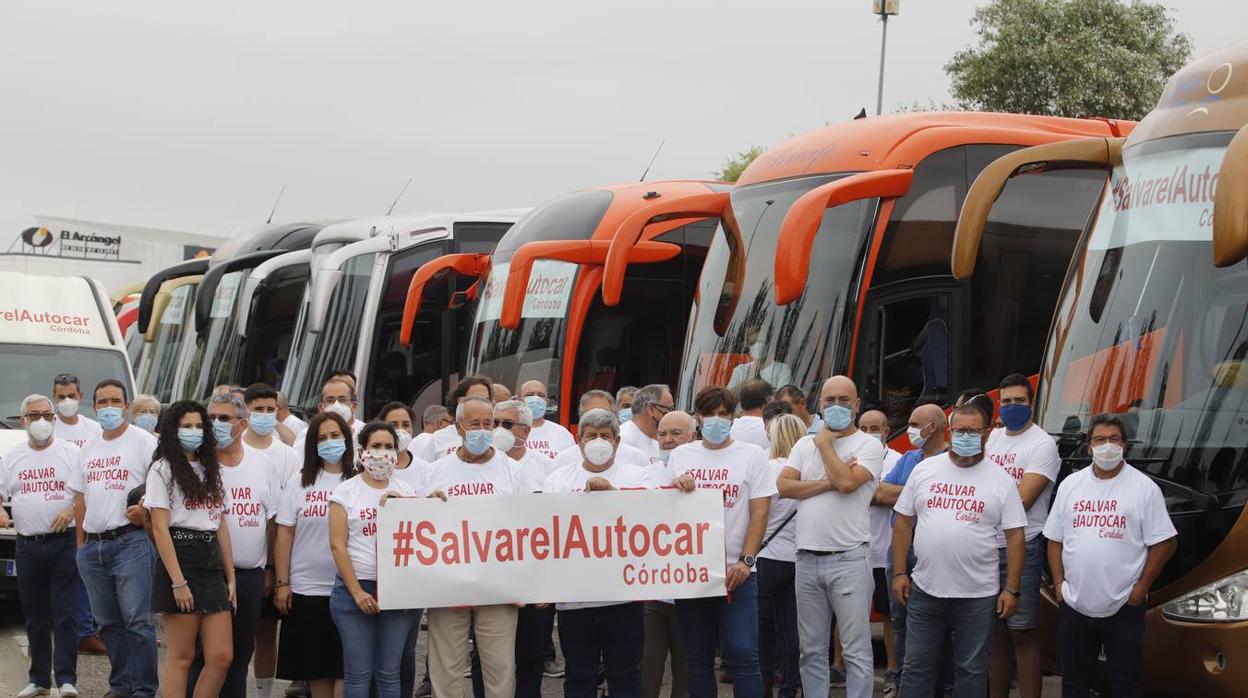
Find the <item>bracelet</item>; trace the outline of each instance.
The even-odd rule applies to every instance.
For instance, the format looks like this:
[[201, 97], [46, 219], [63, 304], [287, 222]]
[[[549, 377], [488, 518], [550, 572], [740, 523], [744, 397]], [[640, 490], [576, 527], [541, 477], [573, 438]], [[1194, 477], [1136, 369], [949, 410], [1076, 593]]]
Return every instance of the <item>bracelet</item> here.
[[1004, 591], [1016, 597], [1020, 597], [1021, 591], [1015, 589], [1011, 589], [1007, 587]]
[[184, 580], [179, 584], [172, 584], [171, 589], [175, 590], [189, 586], [189, 581]]
[[899, 572], [901, 573], [897, 573], [893, 574], [894, 578], [905, 576], [909, 576], [910, 575], [906, 572]]
[[275, 583], [275, 588], [285, 587], [290, 586], [289, 580], [277, 580]]

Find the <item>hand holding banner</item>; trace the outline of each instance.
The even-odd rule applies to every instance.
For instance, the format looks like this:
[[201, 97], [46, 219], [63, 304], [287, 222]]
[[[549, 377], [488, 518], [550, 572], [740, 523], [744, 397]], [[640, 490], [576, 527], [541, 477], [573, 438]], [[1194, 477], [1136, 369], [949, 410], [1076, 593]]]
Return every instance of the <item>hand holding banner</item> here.
[[604, 602], [703, 597], [725, 595], [724, 529], [722, 496], [716, 491], [678, 492], [669, 489], [451, 498], [448, 502], [435, 499], [391, 499], [378, 513], [378, 597], [382, 609], [447, 607], [507, 603]]

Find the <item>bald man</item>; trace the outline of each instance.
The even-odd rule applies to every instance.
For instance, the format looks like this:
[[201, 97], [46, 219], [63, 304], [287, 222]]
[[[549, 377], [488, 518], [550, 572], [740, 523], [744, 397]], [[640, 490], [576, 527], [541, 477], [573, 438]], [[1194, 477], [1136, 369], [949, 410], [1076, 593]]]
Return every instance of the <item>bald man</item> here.
[[797, 552], [795, 581], [801, 654], [800, 671], [805, 696], [827, 696], [829, 688], [829, 645], [834, 620], [839, 629], [846, 670], [846, 695], [850, 698], [871, 698], [874, 682], [874, 668], [869, 614], [873, 583], [870, 559], [871, 533], [869, 511], [874, 490], [882, 475], [884, 448], [879, 439], [859, 431], [854, 422], [861, 403], [854, 382], [845, 376], [834, 376], [823, 383], [819, 403], [824, 426], [817, 434], [801, 439], [794, 447], [777, 481], [780, 497], [799, 500], [796, 521]]
[[560, 452], [577, 443], [569, 431], [560, 424], [547, 420], [546, 416], [549, 408], [547, 386], [540, 380], [529, 380], [520, 385], [517, 398], [528, 406], [532, 414], [532, 427], [527, 442], [527, 448], [541, 453], [554, 460]]
[[[887, 574], [888, 554], [892, 538], [891, 507], [875, 503], [874, 498], [869, 512], [871, 531], [871, 565], [875, 584], [872, 606], [873, 610], [883, 616], [883, 635], [887, 658], [885, 677], [886, 682], [894, 680], [898, 666], [896, 659], [894, 634], [891, 621], [891, 579]], [[903, 455], [887, 445], [891, 427], [889, 418], [883, 411], [877, 409], [864, 412], [858, 418], [859, 430], [880, 440], [885, 449], [881, 481], [888, 476]]]
[[507, 401], [512, 399], [512, 394], [509, 388], [505, 385], [498, 383], [494, 383], [492, 386], [492, 399], [495, 404]]
[[[903, 455], [885, 476], [875, 492], [872, 503], [878, 508], [893, 506], [910, 475], [918, 464], [925, 459], [945, 452], [948, 448], [947, 433], [948, 422], [943, 409], [936, 404], [925, 404], [914, 408], [909, 419], [907, 431], [908, 440], [914, 448]], [[891, 592], [891, 582], [895, 573], [892, 563], [892, 555], [886, 556], [885, 575], [889, 581], [890, 599], [890, 619], [893, 630], [895, 665], [898, 671], [893, 677], [888, 677], [895, 686], [900, 686], [901, 679], [900, 670], [904, 665], [906, 630], [906, 608]], [[909, 568], [905, 572], [911, 571], [915, 563], [915, 557], [912, 549], [908, 552]]]

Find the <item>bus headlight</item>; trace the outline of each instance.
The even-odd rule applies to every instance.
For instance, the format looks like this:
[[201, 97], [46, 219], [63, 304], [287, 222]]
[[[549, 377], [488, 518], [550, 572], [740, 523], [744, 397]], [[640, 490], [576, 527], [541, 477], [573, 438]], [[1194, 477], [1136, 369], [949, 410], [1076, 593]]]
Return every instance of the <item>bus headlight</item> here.
[[1248, 620], [1248, 570], [1244, 570], [1197, 589], [1162, 605], [1162, 613], [1167, 617], [1178, 620], [1200, 622], [1231, 622]]

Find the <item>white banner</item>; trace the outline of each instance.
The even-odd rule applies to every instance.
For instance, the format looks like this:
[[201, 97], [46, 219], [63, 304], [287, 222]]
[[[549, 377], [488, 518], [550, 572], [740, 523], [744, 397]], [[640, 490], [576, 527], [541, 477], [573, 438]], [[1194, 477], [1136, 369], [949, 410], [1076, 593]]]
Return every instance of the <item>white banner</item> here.
[[725, 561], [722, 493], [708, 489], [686, 494], [672, 490], [645, 490], [460, 497], [445, 502], [435, 499], [392, 499], [378, 510], [378, 600], [383, 609], [446, 607], [509, 603], [600, 602], [688, 598], [725, 595]]
[[[578, 266], [571, 263], [552, 260], [535, 260], [532, 267], [521, 313], [521, 318], [561, 318], [565, 316]], [[510, 271], [510, 266], [505, 264], [492, 268], [486, 282], [481, 302], [482, 308], [478, 315], [478, 322], [499, 319], [507, 281]]]

